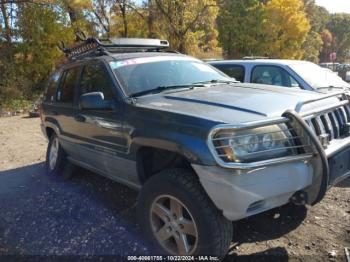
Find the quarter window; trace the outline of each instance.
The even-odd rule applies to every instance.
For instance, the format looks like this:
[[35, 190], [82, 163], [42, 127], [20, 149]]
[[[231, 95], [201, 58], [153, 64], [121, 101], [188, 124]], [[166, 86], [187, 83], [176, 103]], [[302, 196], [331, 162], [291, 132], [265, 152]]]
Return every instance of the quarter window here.
[[236, 79], [237, 81], [244, 82], [245, 70], [245, 68], [244, 67], [240, 65], [222, 64], [218, 65], [214, 64], [213, 66], [217, 68], [229, 76]]
[[75, 67], [64, 71], [57, 96], [57, 100], [64, 103], [73, 103], [74, 99], [74, 94], [77, 77], [79, 72], [79, 67]]
[[113, 91], [112, 93], [113, 84], [110, 78], [110, 77], [102, 64], [95, 64], [91, 65], [87, 65], [84, 67], [80, 83], [80, 93], [81, 95], [86, 93], [95, 92], [99, 92], [103, 93], [105, 101], [106, 100], [112, 100], [113, 98]]
[[251, 81], [253, 83], [281, 86], [290, 87], [300, 87], [298, 83], [287, 71], [282, 68], [275, 66], [255, 66], [252, 72]]
[[47, 89], [45, 93], [44, 101], [47, 102], [53, 102], [55, 93], [56, 91], [58, 81], [60, 76], [60, 72], [54, 72], [56, 73], [52, 74], [49, 80], [47, 87]]

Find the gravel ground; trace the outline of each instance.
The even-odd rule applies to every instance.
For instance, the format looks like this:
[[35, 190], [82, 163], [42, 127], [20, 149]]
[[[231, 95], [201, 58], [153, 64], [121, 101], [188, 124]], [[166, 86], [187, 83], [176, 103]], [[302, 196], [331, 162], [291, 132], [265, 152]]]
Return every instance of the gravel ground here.
[[[41, 120], [17, 116], [16, 117], [0, 118], [0, 261], [9, 260], [17, 261], [19, 255], [24, 255], [26, 259], [60, 258], [82, 258], [78, 256], [119, 260], [127, 255], [146, 255], [150, 253], [145, 242], [140, 233], [135, 212], [136, 192], [124, 186], [87, 171], [80, 169], [72, 180], [64, 182], [53, 181], [46, 176], [44, 170], [44, 162], [47, 143], [41, 134], [39, 124]], [[328, 260], [345, 261], [344, 247], [350, 247], [350, 179], [331, 189], [321, 203], [311, 208], [299, 207], [289, 205], [246, 219], [234, 223], [235, 234], [229, 254], [224, 261], [234, 261], [238, 258], [249, 259], [254, 258], [267, 261], [271, 259], [301, 261], [307, 260], [320, 261]]]

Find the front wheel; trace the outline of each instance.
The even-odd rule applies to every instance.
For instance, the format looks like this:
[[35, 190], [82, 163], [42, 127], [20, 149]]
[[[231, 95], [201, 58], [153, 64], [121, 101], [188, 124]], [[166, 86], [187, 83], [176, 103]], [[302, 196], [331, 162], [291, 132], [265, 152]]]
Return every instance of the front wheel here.
[[71, 163], [67, 160], [66, 154], [63, 149], [59, 142], [59, 140], [56, 134], [53, 134], [50, 138], [47, 150], [46, 159], [46, 168], [47, 174], [53, 178], [58, 179], [64, 180], [68, 179], [72, 176], [73, 172], [73, 167]]
[[172, 169], [166, 170], [150, 178], [142, 188], [138, 201], [138, 208], [140, 223], [146, 235], [149, 239], [155, 250], [164, 254], [175, 255], [215, 255], [222, 258], [227, 252], [232, 238], [232, 223], [223, 217], [222, 213], [217, 209], [208, 197], [195, 175], [187, 170], [179, 169]]

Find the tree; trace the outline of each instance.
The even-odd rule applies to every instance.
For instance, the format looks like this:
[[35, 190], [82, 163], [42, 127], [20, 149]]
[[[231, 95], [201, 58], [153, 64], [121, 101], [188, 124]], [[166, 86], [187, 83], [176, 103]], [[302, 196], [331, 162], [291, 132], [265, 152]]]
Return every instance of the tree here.
[[339, 61], [343, 61], [347, 59], [348, 56], [349, 58], [350, 46], [350, 14], [333, 14], [330, 19], [327, 25], [327, 29], [332, 33], [334, 40], [335, 44], [334, 49], [333, 51], [337, 52], [337, 56], [339, 60]]
[[302, 59], [307, 60], [318, 64], [320, 55], [323, 45], [323, 42], [321, 36], [318, 32], [312, 31], [310, 31], [307, 35], [306, 39], [302, 45], [303, 55]]
[[[91, 17], [92, 12], [93, 8], [92, 0], [46, 0], [51, 1], [53, 5], [62, 8], [59, 13], [62, 15], [68, 14], [69, 18], [69, 24], [70, 28], [72, 28], [75, 33], [82, 31], [91, 36], [96, 36], [101, 33], [98, 27], [101, 24], [96, 23], [94, 18], [89, 20], [89, 16]], [[79, 41], [79, 39], [77, 38], [74, 40]]]
[[120, 14], [121, 18], [122, 18], [123, 30], [122, 36], [125, 37], [129, 36], [128, 35], [128, 22], [127, 15], [128, 9], [131, 5], [130, 1], [128, 0], [115, 0], [115, 6], [114, 10], [115, 12]]
[[19, 28], [18, 30], [21, 40], [18, 44], [18, 50], [16, 53], [16, 62], [23, 75], [30, 79], [33, 84], [33, 88], [38, 90], [42, 89], [44, 81], [45, 81], [48, 74], [53, 70], [57, 63], [61, 60], [63, 56], [62, 52], [58, 50], [57, 45], [60, 41], [71, 43], [74, 39], [74, 33], [73, 29], [65, 26], [65, 18], [55, 11], [53, 6], [49, 5], [42, 6], [33, 4], [24, 4], [19, 6], [18, 7], [18, 14], [16, 26]]
[[306, 39], [308, 33], [310, 29], [310, 25], [305, 13], [303, 10], [303, 4], [302, 0], [269, 0], [264, 7], [263, 31], [265, 39], [264, 47], [269, 56], [278, 58], [301, 59], [304, 53], [302, 49], [302, 45]]
[[5, 99], [22, 98], [20, 97], [28, 98], [43, 90], [45, 80], [57, 63], [62, 62], [63, 55], [57, 48], [58, 42], [62, 40], [68, 43], [73, 41], [74, 38], [73, 29], [67, 26], [66, 16], [61, 13], [54, 4], [50, 3], [40, 4], [35, 4], [28, 2], [22, 2], [19, 4], [8, 4], [4, 5], [7, 12], [13, 16], [10, 23], [8, 24], [11, 38], [9, 42], [2, 43], [0, 37], [0, 49], [1, 53], [0, 60], [0, 69], [1, 73], [0, 82], [0, 103], [3, 103]]
[[330, 53], [335, 51], [335, 40], [332, 34], [329, 30], [325, 29], [321, 32], [321, 36], [323, 43], [322, 50], [320, 56], [320, 60], [323, 62], [328, 62], [330, 59]]
[[258, 0], [239, 0], [233, 1], [229, 0], [225, 0], [220, 2], [220, 11], [218, 17], [218, 26], [220, 42], [224, 50], [225, 56], [231, 58], [240, 58], [244, 56], [260, 55], [260, 56], [264, 55], [264, 51], [261, 47], [262, 36], [263, 6]]
[[304, 43], [303, 42], [302, 48], [304, 52], [303, 59], [318, 63], [323, 44], [321, 33], [324, 30], [329, 19], [329, 15], [328, 11], [324, 8], [316, 5], [314, 0], [304, 0], [305, 10], [308, 19], [311, 27], [309, 32]]
[[[193, 44], [193, 38], [198, 39], [203, 38], [201, 33], [195, 34], [196, 31], [215, 30], [215, 21], [217, 14], [217, 10], [218, 8], [215, 0], [194, 0], [190, 1], [182, 0], [153, 0], [160, 13], [162, 18], [166, 25], [165, 29], [166, 29], [168, 37], [173, 47], [181, 52], [186, 53]], [[192, 38], [191, 41], [191, 46], [189, 44], [189, 39]], [[207, 27], [209, 22], [210, 28]]]
[[110, 37], [111, 25], [111, 15], [109, 10], [110, 10], [111, 1], [109, 0], [95, 0], [93, 3], [93, 7], [91, 11], [97, 19], [97, 21], [96, 25], [101, 27], [103, 29], [103, 33], [101, 33], [104, 37], [108, 38]]
[[328, 11], [323, 7], [316, 5], [315, 0], [304, 0], [305, 11], [310, 22], [311, 29], [310, 31], [318, 32], [319, 33], [323, 31], [325, 29], [330, 17], [330, 15]]
[[2, 30], [0, 32], [3, 32], [2, 36], [8, 44], [11, 43], [12, 34], [10, 24], [10, 15], [9, 9], [5, 3], [0, 3], [0, 7], [2, 16], [2, 21], [1, 25], [3, 25], [3, 28], [1, 27]]

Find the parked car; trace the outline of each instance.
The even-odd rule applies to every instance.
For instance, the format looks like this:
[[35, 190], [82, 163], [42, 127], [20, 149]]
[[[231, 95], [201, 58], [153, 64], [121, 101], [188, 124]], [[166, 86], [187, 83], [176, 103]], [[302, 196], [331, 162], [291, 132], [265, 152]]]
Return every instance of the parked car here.
[[241, 82], [251, 83], [255, 83], [288, 87], [324, 92], [325, 91], [337, 91], [342, 90], [346, 92], [350, 91], [350, 85], [341, 79], [337, 74], [326, 68], [323, 68], [313, 63], [307, 61], [293, 60], [263, 59], [250, 59], [246, 60], [235, 60], [213, 61], [208, 63]]
[[297, 89], [237, 83], [220, 71], [201, 61], [185, 55], [166, 51], [168, 41], [144, 39], [118, 39], [103, 43], [93, 38], [88, 38], [84, 43], [72, 49], [64, 49], [71, 60], [52, 74], [45, 93], [41, 111], [42, 129], [49, 141], [46, 158], [46, 168], [49, 176], [66, 179], [73, 175], [74, 165], [85, 168], [140, 191], [137, 210], [141, 227], [156, 249], [162, 254], [187, 255], [186, 260], [192, 260], [192, 255], [215, 255], [221, 258], [227, 253], [232, 238], [233, 230], [231, 222], [289, 203], [313, 205], [322, 199], [330, 187], [349, 176], [348, 160], [350, 139], [349, 135], [350, 107], [348, 97], [341, 93], [326, 95]]
[[35, 117], [39, 117], [40, 113], [39, 113], [41, 102], [41, 98], [38, 99], [33, 103], [31, 108], [28, 113], [28, 116], [33, 118]]
[[321, 66], [319, 67], [326, 68], [327, 68], [333, 71], [335, 71], [338, 65], [339, 67], [340, 63], [336, 62], [332, 63], [334, 62], [324, 62], [326, 63], [322, 63], [318, 64]]
[[336, 70], [338, 74], [344, 81], [349, 82], [350, 82], [350, 64], [339, 64], [341, 65], [337, 66]]

